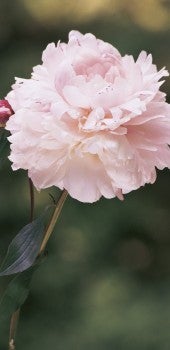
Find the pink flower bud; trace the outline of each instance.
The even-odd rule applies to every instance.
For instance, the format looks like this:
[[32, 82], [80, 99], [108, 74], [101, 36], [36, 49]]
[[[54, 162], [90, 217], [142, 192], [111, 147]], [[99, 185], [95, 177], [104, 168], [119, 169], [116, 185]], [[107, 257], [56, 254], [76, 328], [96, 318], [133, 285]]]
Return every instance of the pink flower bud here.
[[4, 127], [9, 118], [13, 113], [12, 107], [10, 105], [7, 100], [3, 99], [4, 100], [0, 100], [0, 127]]

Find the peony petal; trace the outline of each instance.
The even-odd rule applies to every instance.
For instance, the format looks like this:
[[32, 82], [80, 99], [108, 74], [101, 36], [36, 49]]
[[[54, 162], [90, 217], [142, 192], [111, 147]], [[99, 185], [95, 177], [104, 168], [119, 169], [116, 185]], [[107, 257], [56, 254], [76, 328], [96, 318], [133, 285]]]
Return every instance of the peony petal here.
[[85, 108], [89, 108], [90, 106], [90, 96], [87, 96], [82, 93], [81, 92], [76, 86], [72, 86], [66, 85], [63, 89], [63, 94], [67, 102], [71, 105], [77, 107]]
[[170, 105], [165, 102], [166, 95], [159, 90], [163, 82], [162, 78], [169, 74], [164, 67], [159, 71], [152, 61], [152, 56], [143, 51], [135, 62], [132, 55], [121, 56], [118, 50], [110, 44], [98, 39], [91, 32], [84, 35], [77, 31], [70, 31], [68, 43], [49, 44], [42, 54], [42, 64], [33, 68], [31, 79], [23, 79], [17, 78], [6, 98], [14, 112], [6, 124], [6, 128], [11, 134], [9, 138], [11, 145], [10, 158], [13, 170], [21, 168], [27, 170], [29, 175], [37, 189], [47, 188], [54, 185], [61, 189], [65, 188], [71, 196], [82, 202], [95, 202], [102, 196], [109, 198], [118, 197], [121, 201], [124, 194], [136, 189], [148, 183], [153, 183], [156, 178], [156, 169], [170, 168]]

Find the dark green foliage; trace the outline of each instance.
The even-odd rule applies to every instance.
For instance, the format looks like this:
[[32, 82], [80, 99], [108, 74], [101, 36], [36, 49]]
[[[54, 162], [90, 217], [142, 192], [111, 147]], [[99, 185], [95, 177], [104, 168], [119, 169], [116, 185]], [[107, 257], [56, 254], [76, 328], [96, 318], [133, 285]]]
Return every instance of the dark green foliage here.
[[40, 247], [44, 234], [44, 218], [45, 217], [41, 216], [21, 229], [21, 230], [12, 241], [9, 246], [8, 251], [0, 270], [0, 276], [9, 275], [24, 271], [33, 265], [38, 254]]
[[35, 267], [30, 268], [30, 269], [19, 274], [14, 278], [12, 280], [9, 284], [4, 294], [0, 303], [0, 325], [7, 320], [9, 320], [9, 318], [12, 314], [14, 312], [22, 306], [26, 299], [29, 293], [29, 288], [33, 272], [34, 272], [35, 268]]

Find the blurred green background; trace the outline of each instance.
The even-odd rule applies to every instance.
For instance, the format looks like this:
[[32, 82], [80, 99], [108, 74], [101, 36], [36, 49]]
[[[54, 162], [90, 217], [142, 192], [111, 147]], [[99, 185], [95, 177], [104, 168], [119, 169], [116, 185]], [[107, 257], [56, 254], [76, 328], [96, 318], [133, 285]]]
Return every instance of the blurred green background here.
[[[100, 201], [92, 205], [84, 204], [69, 198], [66, 203], [55, 231], [48, 245], [48, 258], [40, 267], [34, 276], [30, 295], [22, 310], [17, 339], [17, 350], [57, 349], [62, 350], [170, 350], [170, 217], [169, 213], [170, 201], [169, 186], [170, 182], [169, 171], [159, 172], [156, 183], [131, 193], [121, 202], [117, 199]], [[170, 1], [166, 0], [88, 0], [84, 1], [48, 0], [0, 0], [0, 90], [1, 98], [5, 96], [14, 80], [14, 76], [29, 77], [33, 66], [41, 62], [41, 54], [48, 42], [67, 41], [68, 32], [72, 29], [77, 29], [83, 32], [91, 32], [102, 39], [108, 41], [118, 48], [122, 54], [129, 53], [136, 57], [142, 49], [152, 53], [156, 64], [161, 68], [165, 66], [170, 69]], [[2, 261], [9, 243], [21, 227], [29, 221], [29, 195], [27, 175], [22, 171], [13, 173], [7, 160], [0, 169], [0, 261]], [[53, 188], [36, 194], [36, 210], [37, 216], [49, 201], [49, 192], [57, 196], [57, 189]], [[8, 325], [4, 324], [3, 331], [1, 328], [0, 350], [7, 350]], [[0, 292], [1, 296], [9, 280], [7, 277], [0, 280]], [[163, 90], [170, 94], [170, 81], [164, 84]]]

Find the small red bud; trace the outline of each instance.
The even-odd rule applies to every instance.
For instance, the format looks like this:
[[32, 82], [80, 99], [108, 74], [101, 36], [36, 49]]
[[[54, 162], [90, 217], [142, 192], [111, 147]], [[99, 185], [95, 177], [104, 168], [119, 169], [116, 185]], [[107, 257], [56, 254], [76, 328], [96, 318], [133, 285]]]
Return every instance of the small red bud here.
[[3, 99], [4, 100], [0, 100], [0, 127], [5, 127], [6, 123], [11, 115], [14, 113], [11, 106], [10, 105], [7, 100]]

